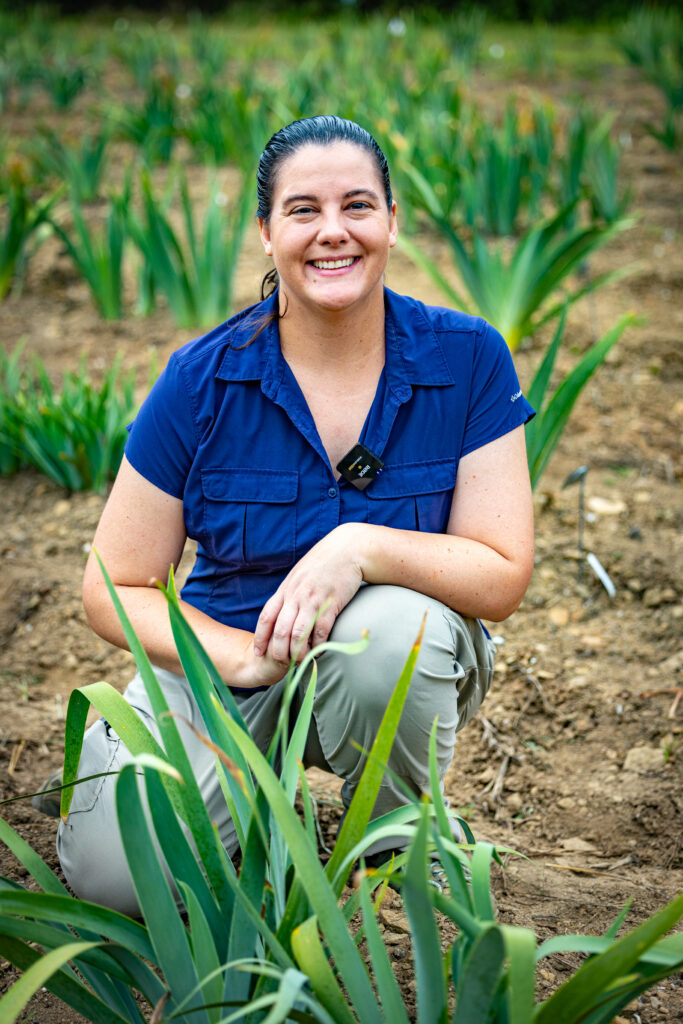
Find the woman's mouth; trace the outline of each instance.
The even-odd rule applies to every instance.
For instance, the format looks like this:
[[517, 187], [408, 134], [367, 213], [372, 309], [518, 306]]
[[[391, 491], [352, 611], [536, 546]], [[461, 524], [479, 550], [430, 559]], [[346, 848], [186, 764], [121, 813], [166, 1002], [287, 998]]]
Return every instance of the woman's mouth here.
[[335, 271], [349, 268], [359, 261], [360, 257], [356, 256], [334, 259], [324, 259], [312, 260], [308, 262], [316, 269], [323, 271]]

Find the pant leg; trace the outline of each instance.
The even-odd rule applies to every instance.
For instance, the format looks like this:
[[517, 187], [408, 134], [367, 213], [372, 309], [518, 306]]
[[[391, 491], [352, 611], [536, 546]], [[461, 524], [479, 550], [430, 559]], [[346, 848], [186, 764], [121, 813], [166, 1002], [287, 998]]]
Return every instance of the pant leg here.
[[[57, 838], [57, 850], [64, 873], [72, 889], [80, 898], [100, 903], [132, 916], [139, 916], [139, 909], [119, 830], [115, 804], [116, 774], [79, 784], [75, 789], [67, 823], [60, 823]], [[221, 839], [230, 856], [238, 849], [238, 840], [215, 770], [215, 755], [196, 735], [183, 719], [188, 721], [203, 735], [208, 735], [186, 678], [155, 667], [170, 710], [182, 716], [176, 722], [210, 816], [217, 825]], [[113, 729], [100, 719], [86, 731], [78, 772], [79, 778], [105, 771], [117, 772], [132, 760], [132, 755]], [[266, 691], [236, 697], [254, 738], [262, 750], [267, 749], [276, 725], [283, 685], [279, 684]], [[156, 739], [160, 742], [160, 735], [141, 676], [137, 674], [123, 696], [138, 713]]]
[[[491, 683], [494, 646], [477, 621], [462, 617], [439, 602], [414, 591], [390, 585], [370, 585], [362, 588], [338, 618], [331, 639], [343, 641], [357, 640], [364, 628], [369, 630], [369, 647], [360, 655], [348, 656], [329, 652], [321, 655], [314, 707], [315, 735], [310, 736], [307, 748], [308, 761], [328, 768], [345, 780], [341, 795], [348, 808], [366, 760], [350, 741], [355, 740], [363, 749], [370, 750], [382, 717], [426, 611], [427, 616], [425, 632], [388, 765], [416, 796], [429, 790], [429, 738], [434, 718], [438, 715], [436, 742], [439, 776], [442, 782], [453, 756], [456, 734], [476, 711]], [[373, 811], [373, 818], [407, 803], [402, 790], [386, 775]], [[394, 845], [390, 839], [380, 841], [368, 851], [376, 852]]]

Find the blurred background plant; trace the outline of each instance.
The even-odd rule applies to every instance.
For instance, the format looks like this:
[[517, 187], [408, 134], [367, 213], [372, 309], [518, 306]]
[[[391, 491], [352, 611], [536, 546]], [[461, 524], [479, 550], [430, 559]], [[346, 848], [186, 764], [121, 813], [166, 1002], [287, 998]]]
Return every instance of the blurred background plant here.
[[681, 139], [681, 113], [683, 109], [683, 18], [679, 9], [650, 7], [644, 5], [636, 8], [617, 32], [615, 42], [632, 65], [638, 68], [645, 78], [659, 90], [665, 102], [664, 123], [660, 126], [645, 124], [646, 130], [672, 151], [680, 147]]
[[126, 426], [134, 416], [135, 373], [131, 372], [121, 378], [118, 359], [105, 374], [101, 384], [94, 384], [83, 360], [77, 372], [64, 373], [60, 391], [55, 389], [41, 360], [35, 356], [28, 366], [21, 364], [21, 347], [10, 353], [0, 352], [0, 474], [9, 475], [26, 466], [33, 466], [48, 477], [71, 491], [92, 490], [103, 493], [116, 474], [121, 461], [127, 437]]

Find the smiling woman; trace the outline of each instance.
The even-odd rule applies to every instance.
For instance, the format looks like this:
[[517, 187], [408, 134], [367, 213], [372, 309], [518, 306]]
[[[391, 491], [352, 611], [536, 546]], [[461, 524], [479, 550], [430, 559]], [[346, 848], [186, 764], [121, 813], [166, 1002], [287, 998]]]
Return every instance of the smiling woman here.
[[[187, 536], [198, 542], [196, 564], [181, 594], [184, 613], [235, 696], [257, 743], [265, 750], [275, 729], [288, 662], [330, 636], [344, 641], [370, 629], [370, 647], [354, 660], [329, 650], [319, 658], [317, 690], [304, 761], [339, 775], [347, 807], [384, 710], [425, 611], [428, 622], [413, 681], [374, 814], [405, 804], [404, 785], [417, 794], [429, 788], [428, 749], [431, 726], [438, 715], [437, 756], [441, 779], [451, 763], [456, 735], [478, 707], [491, 682], [493, 646], [478, 617], [500, 620], [518, 607], [533, 565], [532, 509], [522, 426], [533, 413], [523, 396], [504, 340], [485, 321], [394, 294], [383, 286], [384, 270], [398, 230], [386, 159], [370, 134], [356, 124], [328, 115], [288, 124], [271, 138], [262, 155], [258, 175], [258, 224], [264, 248], [274, 261], [271, 295], [175, 353], [133, 423], [123, 463], [93, 541], [106, 565], [133, 626], [148, 651], [192, 757], [207, 804], [229, 854], [237, 848], [236, 834], [215, 773], [213, 757], [184, 722], [204, 728], [178, 659], [162, 594], [149, 584], [179, 562]], [[59, 828], [58, 846], [65, 873], [78, 894], [133, 913], [138, 909], [116, 825], [113, 776], [76, 788], [69, 820]], [[85, 573], [84, 602], [92, 628], [115, 645], [126, 642], [94, 557]], [[106, 722], [98, 722], [86, 735], [79, 774], [115, 771], [131, 757]], [[144, 688], [136, 676], [125, 696], [142, 715], [153, 718]], [[384, 840], [371, 852], [382, 858], [392, 840]]]

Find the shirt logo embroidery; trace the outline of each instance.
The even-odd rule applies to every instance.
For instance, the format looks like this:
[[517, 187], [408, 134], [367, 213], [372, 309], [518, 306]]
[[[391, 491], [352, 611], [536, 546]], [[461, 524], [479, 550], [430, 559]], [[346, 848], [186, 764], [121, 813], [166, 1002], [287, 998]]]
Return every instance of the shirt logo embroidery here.
[[511, 402], [515, 402], [518, 398], [522, 397], [522, 391], [521, 389], [511, 396], [510, 400]]

